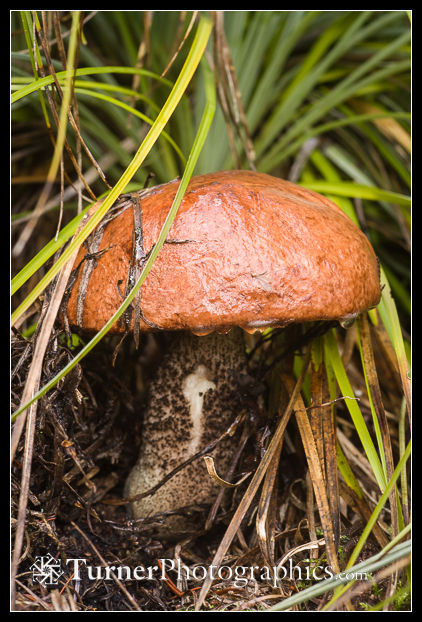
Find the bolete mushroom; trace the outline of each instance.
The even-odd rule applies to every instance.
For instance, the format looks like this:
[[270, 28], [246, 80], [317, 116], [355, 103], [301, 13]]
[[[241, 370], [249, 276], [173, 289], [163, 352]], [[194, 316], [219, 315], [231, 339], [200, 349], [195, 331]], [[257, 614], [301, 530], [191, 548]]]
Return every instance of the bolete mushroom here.
[[[138, 461], [127, 479], [126, 494], [132, 498], [155, 486], [172, 470], [222, 434], [234, 420], [239, 408], [236, 378], [246, 370], [245, 350], [241, 328], [249, 332], [301, 322], [324, 320], [348, 321], [380, 300], [379, 266], [374, 251], [364, 234], [340, 208], [328, 199], [294, 184], [266, 174], [237, 170], [200, 175], [191, 179], [168, 237], [132, 306], [130, 317], [114, 326], [114, 331], [167, 331], [175, 336], [151, 383], [143, 417], [142, 444]], [[123, 198], [105, 223], [92, 235], [88, 249], [81, 249], [74, 265], [80, 268], [67, 305], [69, 323], [91, 331], [98, 331], [117, 309], [140, 271], [147, 255], [155, 243], [180, 183], [176, 180]], [[192, 504], [211, 503], [218, 489], [202, 461], [196, 461], [177, 473], [154, 493], [132, 503], [133, 517], [139, 518], [170, 511]], [[212, 452], [217, 472], [224, 477], [237, 441], [226, 437]], [[168, 527], [182, 532], [186, 524], [179, 515]]]

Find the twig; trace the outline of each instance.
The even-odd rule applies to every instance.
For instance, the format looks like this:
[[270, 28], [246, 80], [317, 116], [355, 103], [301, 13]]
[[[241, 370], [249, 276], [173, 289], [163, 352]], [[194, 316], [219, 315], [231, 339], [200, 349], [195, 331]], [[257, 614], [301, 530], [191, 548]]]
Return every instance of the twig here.
[[[22, 468], [21, 488], [19, 500], [17, 523], [11, 569], [11, 579], [12, 591], [11, 602], [13, 607], [15, 595], [14, 580], [16, 576], [22, 546], [30, 478], [35, 425], [38, 401], [34, 401], [27, 411], [23, 411], [14, 424], [11, 441], [11, 461], [13, 461], [27, 416], [27, 423], [24, 456]], [[58, 276], [54, 291], [46, 309], [44, 318], [35, 344], [33, 357], [22, 396], [21, 405], [26, 404], [37, 391], [39, 386], [44, 358], [54, 324], [73, 266], [77, 251], [75, 251]], [[78, 231], [85, 223], [88, 213], [80, 223]]]
[[[108, 566], [106, 562], [98, 550], [88, 537], [78, 526], [74, 521], [71, 521], [72, 526], [75, 528], [89, 545], [104, 566]], [[137, 603], [122, 583], [110, 568], [110, 574], [114, 580], [121, 590], [125, 595], [133, 606], [137, 611], [141, 611], [141, 610]]]

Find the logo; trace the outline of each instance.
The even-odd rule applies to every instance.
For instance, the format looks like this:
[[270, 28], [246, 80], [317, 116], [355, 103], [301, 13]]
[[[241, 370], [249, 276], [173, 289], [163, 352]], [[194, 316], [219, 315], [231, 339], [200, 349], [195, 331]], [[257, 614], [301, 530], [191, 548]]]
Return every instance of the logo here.
[[[140, 565], [135, 567], [108, 565], [95, 566], [89, 565], [86, 558], [69, 558], [64, 562], [66, 567], [70, 565], [71, 576], [69, 581], [80, 581], [82, 576], [94, 581], [102, 580], [137, 581], [156, 580], [169, 581], [168, 572], [176, 572], [178, 578], [187, 581], [204, 581], [208, 576], [211, 580], [232, 581], [234, 587], [240, 588], [246, 585], [251, 581], [255, 582], [259, 580], [272, 581], [273, 587], [277, 587], [288, 576], [290, 580], [309, 580], [320, 581], [324, 579], [330, 579], [334, 576], [330, 566], [304, 567], [295, 565], [291, 557], [287, 566], [281, 565], [271, 567], [265, 566], [237, 566], [233, 568], [229, 566], [195, 566], [193, 569], [182, 564], [180, 560], [164, 559], [157, 560], [160, 565], [144, 567]], [[62, 562], [49, 554], [45, 556], [37, 556], [31, 567], [33, 582], [47, 587], [58, 586], [60, 578], [66, 573], [62, 570]], [[367, 580], [366, 573], [352, 575], [348, 573], [346, 579]]]
[[34, 563], [30, 568], [32, 571], [32, 576], [34, 583], [38, 583], [44, 586], [56, 586], [60, 577], [64, 574], [61, 568], [61, 562], [50, 555], [44, 556], [37, 556]]

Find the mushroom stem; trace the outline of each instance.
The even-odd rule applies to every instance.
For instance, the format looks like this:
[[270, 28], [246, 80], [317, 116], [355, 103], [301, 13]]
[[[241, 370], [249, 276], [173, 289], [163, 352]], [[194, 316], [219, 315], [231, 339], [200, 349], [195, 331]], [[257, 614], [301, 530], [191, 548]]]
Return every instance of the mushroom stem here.
[[[227, 430], [239, 412], [240, 399], [237, 380], [242, 373], [246, 373], [247, 364], [242, 329], [235, 328], [225, 335], [214, 333], [204, 336], [196, 336], [188, 332], [174, 333], [170, 346], [149, 386], [149, 399], [144, 413], [142, 443], [138, 460], [127, 479], [125, 493], [127, 497], [132, 497], [152, 488], [179, 465], [208, 445]], [[218, 486], [208, 474], [204, 461], [200, 460], [186, 466], [165, 483], [153, 494], [131, 503], [133, 518], [142, 518], [192, 505], [212, 503], [218, 492]], [[223, 477], [230, 463], [236, 444], [235, 438], [227, 437], [220, 442], [211, 453], [218, 473]], [[176, 514], [166, 519], [165, 526], [173, 535], [175, 531], [185, 533], [191, 531], [192, 525], [186, 515]]]

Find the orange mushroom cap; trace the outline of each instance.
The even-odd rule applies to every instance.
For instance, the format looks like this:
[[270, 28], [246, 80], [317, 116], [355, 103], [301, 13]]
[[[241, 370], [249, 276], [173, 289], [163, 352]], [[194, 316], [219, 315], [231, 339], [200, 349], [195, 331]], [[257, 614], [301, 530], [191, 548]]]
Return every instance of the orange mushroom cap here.
[[[216, 331], [225, 332], [235, 325], [250, 331], [297, 322], [351, 318], [377, 304], [380, 298], [379, 264], [372, 247], [363, 233], [339, 207], [326, 198], [292, 183], [263, 173], [235, 170], [196, 176], [190, 182], [168, 236], [141, 289], [139, 329], [188, 330], [200, 334]], [[68, 302], [67, 311], [69, 323], [90, 331], [98, 331], [121, 305], [130, 274], [141, 267], [142, 261], [156, 242], [180, 182], [176, 180], [139, 193], [139, 200], [131, 200], [102, 230], [102, 236], [97, 234], [94, 258], [83, 245], [74, 264], [80, 268]], [[112, 330], [119, 333], [125, 330], [124, 322], [116, 322]]]

